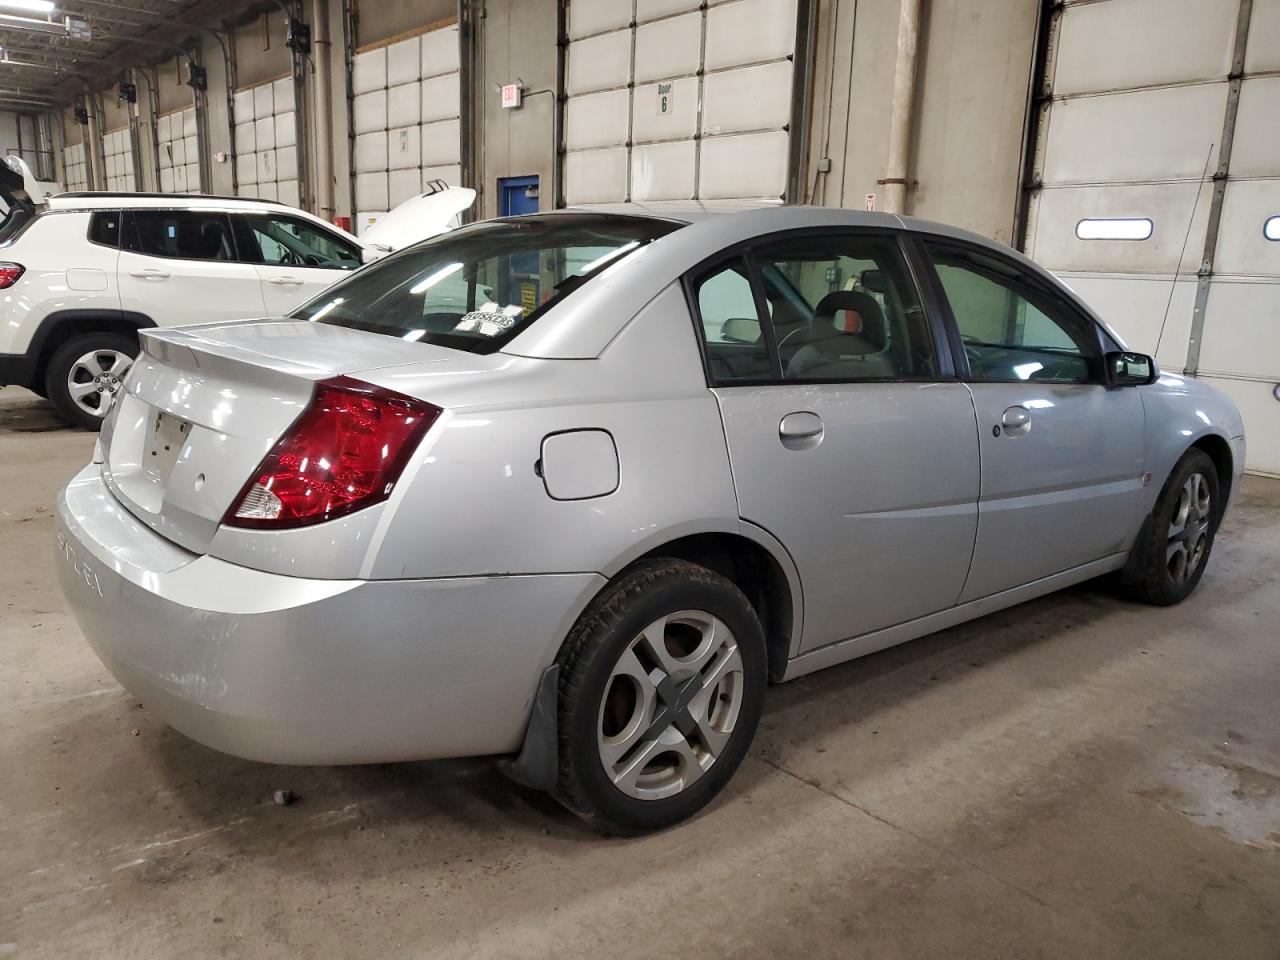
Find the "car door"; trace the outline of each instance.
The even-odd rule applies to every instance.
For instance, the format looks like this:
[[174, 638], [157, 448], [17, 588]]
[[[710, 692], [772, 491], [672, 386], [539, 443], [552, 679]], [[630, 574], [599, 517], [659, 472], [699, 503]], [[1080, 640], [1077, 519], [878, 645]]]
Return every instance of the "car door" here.
[[300, 217], [283, 213], [233, 214], [242, 258], [253, 263], [261, 284], [262, 294], [269, 316], [284, 316], [362, 264], [360, 247], [335, 232], [327, 230]]
[[159, 326], [208, 322], [261, 317], [265, 311], [259, 280], [253, 266], [238, 261], [228, 215], [222, 211], [142, 209], [127, 213], [122, 224], [121, 250], [117, 268], [122, 309], [149, 316]]
[[803, 652], [952, 607], [963, 585], [974, 542], [979, 481], [975, 415], [968, 389], [954, 378], [949, 354], [936, 348], [937, 332], [926, 316], [898, 239], [890, 233], [809, 233], [771, 238], [690, 278], [709, 377], [721, 408], [741, 517], [773, 534], [789, 550], [801, 577], [804, 597]]
[[924, 240], [921, 245], [931, 263], [964, 353], [979, 426], [982, 477], [977, 538], [971, 571], [960, 600], [974, 600], [1126, 551], [1137, 531], [1140, 491], [1144, 481], [1144, 412], [1138, 390], [1105, 386], [1099, 336], [1094, 323], [1045, 280], [1018, 262], [987, 249], [940, 240]]

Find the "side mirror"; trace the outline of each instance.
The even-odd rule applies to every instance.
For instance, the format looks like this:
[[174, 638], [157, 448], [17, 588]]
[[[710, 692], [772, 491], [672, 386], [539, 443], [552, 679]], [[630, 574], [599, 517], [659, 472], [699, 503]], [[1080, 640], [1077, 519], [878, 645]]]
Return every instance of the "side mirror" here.
[[735, 318], [726, 319], [722, 325], [721, 336], [725, 342], [746, 343], [759, 343], [761, 336], [761, 329], [759, 321], [753, 318]]
[[1111, 352], [1106, 355], [1108, 382], [1113, 386], [1133, 386], [1146, 385], [1156, 382], [1159, 376], [1159, 372], [1155, 359], [1149, 356], [1132, 352]]

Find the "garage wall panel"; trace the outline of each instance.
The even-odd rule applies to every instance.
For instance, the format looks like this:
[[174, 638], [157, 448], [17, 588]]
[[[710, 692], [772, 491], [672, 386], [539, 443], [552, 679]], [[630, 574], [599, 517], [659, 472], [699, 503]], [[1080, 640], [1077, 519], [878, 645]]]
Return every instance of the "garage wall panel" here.
[[160, 171], [160, 192], [195, 193], [200, 192], [199, 153], [194, 106], [157, 117], [157, 137]]
[[106, 182], [106, 189], [112, 191], [133, 191], [139, 188], [135, 178], [134, 159], [131, 130], [128, 126], [104, 134], [103, 141]]
[[1225, 77], [1229, 69], [1238, 1], [1234, 0], [1102, 0], [1098, 2], [1068, 4], [1061, 21], [1054, 79], [1055, 96]]
[[[629, 97], [627, 90], [614, 90], [574, 97], [567, 102], [565, 112], [565, 138], [568, 149], [574, 150], [625, 145], [628, 137], [628, 123]], [[692, 123], [687, 134], [692, 135]], [[656, 139], [651, 136], [646, 139]]]
[[564, 201], [573, 204], [703, 199], [781, 199], [786, 192], [790, 142], [791, 96], [797, 11], [796, 0], [731, 0], [703, 7], [688, 0], [639, 0], [601, 5], [584, 0], [573, 0], [567, 5], [570, 42], [567, 54], [563, 176]]
[[1066, 99], [1055, 103], [1050, 135], [1052, 142], [1042, 176], [1053, 183], [1087, 183], [1176, 178], [1200, 178], [1209, 159], [1211, 171], [1217, 156], [1217, 146], [1226, 98], [1226, 84], [1215, 83]]
[[[1248, 436], [1248, 469], [1280, 475], [1280, 408], [1271, 392], [1280, 381], [1280, 243], [1264, 236], [1266, 218], [1280, 213], [1280, 77], [1264, 74], [1280, 67], [1280, 3], [1253, 3], [1228, 174], [1225, 181], [1210, 274], [1200, 281], [1219, 159], [1216, 153], [1228, 118], [1229, 77], [1240, 5], [1238, 0], [1075, 0], [1063, 8], [1051, 80], [1053, 97], [1042, 125], [1039, 170], [1044, 185], [1032, 198], [1028, 252], [1061, 275], [1136, 349], [1154, 353], [1166, 369], [1182, 369], [1190, 362], [1198, 288], [1207, 285], [1196, 373], [1233, 397], [1243, 410]], [[1082, 218], [1149, 218], [1153, 229], [1147, 240], [1080, 240], [1075, 233]]]
[[77, 143], [63, 148], [63, 173], [62, 178], [66, 190], [70, 192], [84, 191], [89, 189], [89, 172], [86, 155], [83, 143]]
[[454, 24], [355, 54], [353, 69], [355, 153], [354, 181], [357, 223], [363, 226], [373, 222], [385, 212], [426, 189], [429, 182], [438, 178], [459, 186], [461, 170], [459, 55], [459, 31]]
[[793, 65], [785, 59], [771, 63], [710, 74], [704, 80], [702, 133], [709, 135], [765, 129], [780, 129], [789, 123], [791, 108], [790, 83]]
[[632, 198], [637, 201], [669, 200], [673, 199], [682, 200], [693, 199], [695, 195], [695, 142], [690, 140], [639, 145], [634, 148], [631, 159], [632, 177]]
[[298, 173], [296, 104], [293, 77], [284, 77], [239, 90], [235, 95], [237, 134], [235, 148], [238, 191], [240, 196], [279, 201], [296, 206], [300, 202]]
[[635, 81], [640, 82], [652, 81], [678, 76], [696, 74], [699, 68], [701, 45], [702, 17], [698, 12], [639, 25], [635, 32]]

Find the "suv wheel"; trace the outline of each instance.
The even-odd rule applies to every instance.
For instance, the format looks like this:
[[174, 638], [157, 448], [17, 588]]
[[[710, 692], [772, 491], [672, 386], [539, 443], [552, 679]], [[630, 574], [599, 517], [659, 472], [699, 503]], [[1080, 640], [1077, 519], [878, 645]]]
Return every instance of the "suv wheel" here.
[[640, 565], [615, 580], [589, 607], [571, 633], [562, 652], [558, 724], [560, 767], [557, 797], [586, 820], [619, 833], [638, 833], [666, 827], [692, 816], [720, 791], [744, 758], [759, 721], [766, 682], [766, 657], [763, 633], [755, 611], [735, 584], [707, 569], [681, 560], [660, 560]]
[[62, 417], [74, 425], [91, 430], [100, 430], [103, 419], [123, 389], [123, 380], [139, 349], [136, 339], [122, 334], [103, 332], [74, 337], [55, 351], [46, 369], [45, 394]]

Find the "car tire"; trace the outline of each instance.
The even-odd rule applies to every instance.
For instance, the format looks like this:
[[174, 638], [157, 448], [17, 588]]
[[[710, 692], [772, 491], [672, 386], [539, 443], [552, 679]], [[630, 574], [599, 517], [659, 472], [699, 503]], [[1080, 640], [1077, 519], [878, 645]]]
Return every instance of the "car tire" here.
[[[122, 393], [124, 376], [139, 350], [136, 338], [117, 333], [99, 332], [74, 337], [56, 350], [48, 363], [44, 383], [45, 395], [63, 419], [75, 426], [94, 431], [99, 430], [112, 402]], [[95, 375], [103, 378], [101, 382], [95, 381]], [[83, 392], [76, 387], [90, 387]]]
[[1122, 577], [1122, 582], [1130, 597], [1147, 603], [1165, 606], [1179, 603], [1192, 593], [1199, 582], [1207, 564], [1222, 511], [1217, 469], [1210, 457], [1201, 450], [1193, 448], [1183, 455], [1172, 471], [1143, 526]]
[[559, 771], [555, 795], [568, 808], [605, 832], [639, 834], [668, 827], [696, 814], [725, 786], [745, 756], [759, 722], [767, 679], [767, 658], [760, 620], [742, 592], [731, 581], [699, 565], [676, 559], [660, 559], [636, 565], [607, 586], [577, 621], [561, 652], [557, 726]]

